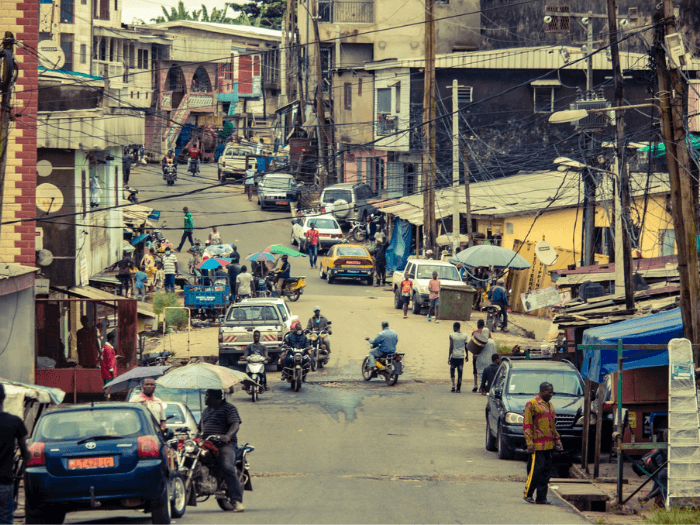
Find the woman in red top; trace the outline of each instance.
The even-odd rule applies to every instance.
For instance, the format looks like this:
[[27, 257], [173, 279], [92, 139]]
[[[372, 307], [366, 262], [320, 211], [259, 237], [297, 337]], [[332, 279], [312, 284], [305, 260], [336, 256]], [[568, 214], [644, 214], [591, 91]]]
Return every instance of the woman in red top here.
[[315, 223], [310, 223], [310, 228], [305, 234], [308, 240], [307, 243], [307, 251], [309, 256], [311, 268], [316, 268], [316, 263], [318, 252], [319, 232], [315, 228]]

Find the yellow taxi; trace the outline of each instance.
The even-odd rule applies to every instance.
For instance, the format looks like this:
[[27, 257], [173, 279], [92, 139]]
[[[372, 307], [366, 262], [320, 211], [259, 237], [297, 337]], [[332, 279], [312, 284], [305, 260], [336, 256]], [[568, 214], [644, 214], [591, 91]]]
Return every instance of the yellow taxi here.
[[358, 279], [366, 282], [367, 285], [372, 285], [373, 281], [374, 271], [373, 259], [368, 250], [364, 246], [352, 244], [341, 244], [333, 246], [328, 252], [326, 256], [320, 259], [320, 275], [321, 279], [326, 279], [330, 285], [338, 278]]

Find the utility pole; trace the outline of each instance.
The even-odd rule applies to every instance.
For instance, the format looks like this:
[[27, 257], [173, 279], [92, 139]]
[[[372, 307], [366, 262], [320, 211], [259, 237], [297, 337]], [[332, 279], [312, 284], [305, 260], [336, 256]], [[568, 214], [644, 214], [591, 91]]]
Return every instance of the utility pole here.
[[323, 96], [323, 76], [321, 58], [320, 33], [318, 27], [318, 18], [316, 8], [317, 3], [313, 3], [314, 12], [311, 18], [313, 24], [315, 40], [316, 58], [315, 70], [316, 74], [316, 102], [317, 120], [318, 159], [320, 168], [319, 183], [319, 191], [325, 189], [328, 172], [328, 168], [326, 164], [326, 124], [324, 103]]
[[[678, 69], [680, 65], [672, 62], [670, 56], [668, 67], [666, 53], [663, 46], [665, 38], [677, 33], [673, 0], [663, 0], [663, 13], [657, 13], [654, 17], [654, 21], [664, 23], [658, 27], [655, 37], [655, 49], [660, 105], [660, 129], [665, 144], [671, 191], [672, 213], [678, 252], [678, 267], [680, 278], [680, 309], [684, 327], [685, 337], [695, 344], [700, 343], [700, 279], [696, 239], [696, 229], [692, 190], [691, 175], [683, 109], [684, 99], [687, 95], [687, 86]], [[695, 366], [700, 365], [700, 355], [698, 349], [693, 348]]]
[[[3, 209], [8, 147], [9, 143], [13, 78], [15, 73], [14, 62], [14, 46], [15, 40], [12, 32], [6, 31], [2, 43], [3, 54], [0, 58], [0, 86], [2, 86], [2, 92], [0, 100], [0, 218], [2, 217]], [[9, 50], [8, 54], [4, 53]]]
[[460, 217], [458, 193], [459, 181], [459, 104], [458, 88], [459, 90], [458, 80], [453, 79], [452, 86], [452, 141], [453, 147], [452, 151], [453, 197], [453, 216], [452, 239], [453, 249], [452, 253], [455, 254], [457, 249], [460, 245]]
[[435, 119], [436, 115], [435, 76], [435, 32], [434, 9], [435, 0], [425, 0], [425, 59], [424, 82], [423, 116], [425, 141], [424, 146], [422, 178], [423, 204], [423, 223], [424, 237], [423, 242], [424, 248], [436, 250], [435, 197], [435, 174], [436, 132]]
[[[618, 274], [622, 278], [624, 289], [626, 310], [634, 310], [634, 288], [632, 278], [632, 265], [630, 231], [631, 225], [629, 219], [630, 208], [629, 177], [625, 153], [625, 129], [624, 110], [616, 110], [616, 136], [615, 147], [616, 151], [618, 180], [617, 189], [620, 195], [620, 201], [621, 205], [616, 214], [621, 225], [620, 231], [622, 252], [616, 252], [616, 272], [615, 291], [618, 292]], [[624, 90], [619, 51], [619, 35], [617, 25], [617, 11], [616, 0], [608, 0], [608, 13], [611, 56], [613, 65], [614, 83], [614, 107], [623, 107], [624, 101]], [[619, 272], [621, 266], [623, 271]]]
[[470, 178], [468, 149], [465, 144], [462, 155], [464, 170], [465, 187], [466, 207], [466, 217], [468, 241], [468, 247], [474, 246], [473, 239], [470, 193]]

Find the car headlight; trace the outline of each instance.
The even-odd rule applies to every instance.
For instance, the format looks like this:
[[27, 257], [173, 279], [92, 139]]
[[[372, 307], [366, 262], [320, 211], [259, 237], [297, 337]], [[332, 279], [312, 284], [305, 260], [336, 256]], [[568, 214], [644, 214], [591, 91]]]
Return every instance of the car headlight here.
[[419, 292], [423, 294], [425, 294], [429, 293], [429, 290], [427, 286], [426, 286], [421, 285], [417, 286]]
[[186, 440], [184, 444], [184, 449], [186, 453], [193, 453], [196, 449], [196, 444], [191, 440]]
[[524, 420], [523, 416], [520, 414], [515, 413], [511, 412], [508, 412], [505, 417], [505, 422], [508, 424], [522, 424]]
[[[583, 426], [584, 424], [584, 416], [580, 416], [577, 420], [575, 424], [575, 426]], [[595, 425], [597, 420], [596, 414], [592, 413], [590, 415], [590, 423], [588, 424]]]

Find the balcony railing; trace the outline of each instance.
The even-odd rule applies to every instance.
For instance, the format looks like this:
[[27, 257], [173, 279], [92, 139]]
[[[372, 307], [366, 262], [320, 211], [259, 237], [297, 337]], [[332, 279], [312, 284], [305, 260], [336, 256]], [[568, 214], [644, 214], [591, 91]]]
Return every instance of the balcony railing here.
[[373, 23], [374, 19], [374, 2], [350, 2], [322, 0], [319, 3], [319, 22], [324, 23]]

